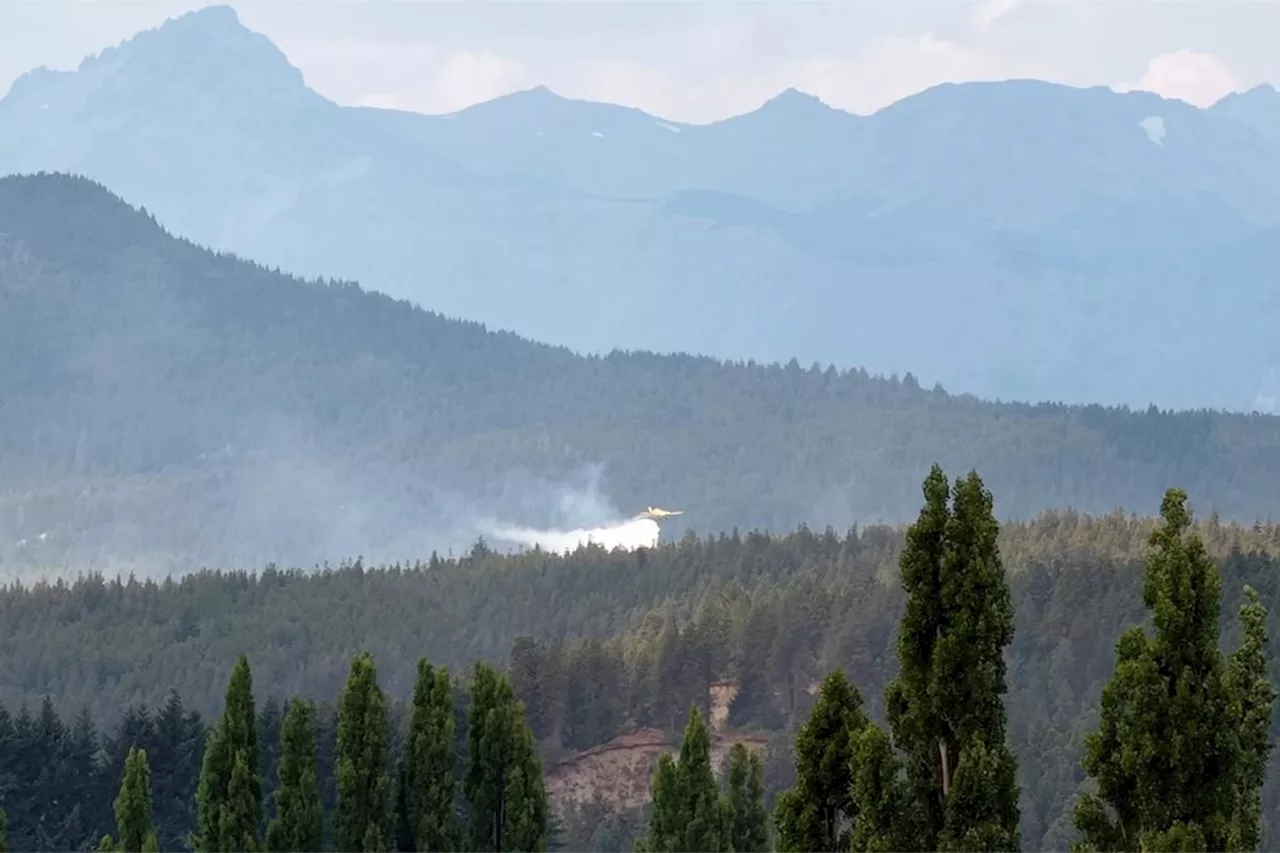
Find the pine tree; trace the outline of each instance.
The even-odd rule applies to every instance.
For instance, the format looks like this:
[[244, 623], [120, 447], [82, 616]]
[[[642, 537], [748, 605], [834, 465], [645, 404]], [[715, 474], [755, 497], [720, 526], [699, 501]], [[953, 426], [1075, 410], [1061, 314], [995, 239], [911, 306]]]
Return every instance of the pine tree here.
[[949, 775], [938, 766], [945, 752], [940, 714], [930, 699], [934, 677], [933, 666], [934, 651], [946, 621], [942, 599], [942, 572], [947, 549], [946, 534], [950, 518], [948, 481], [940, 467], [934, 465], [923, 485], [925, 502], [917, 521], [908, 528], [900, 565], [901, 580], [907, 595], [906, 609], [899, 626], [897, 642], [901, 673], [886, 689], [886, 705], [895, 743], [907, 753], [906, 769], [911, 788], [915, 823], [913, 849], [934, 849], [943, 824], [943, 793], [939, 791], [939, 780], [946, 777], [945, 788], [949, 788]]
[[262, 801], [257, 720], [252, 692], [252, 678], [246, 655], [240, 655], [228, 683], [223, 713], [218, 726], [209, 736], [197, 790], [197, 834], [192, 840], [193, 849], [202, 853], [224, 853], [259, 850], [258, 831], [262, 821]]
[[797, 777], [796, 787], [780, 795], [775, 812], [779, 850], [785, 853], [814, 853], [849, 850], [848, 824], [854, 819], [852, 796], [852, 735], [868, 725], [860, 694], [841, 670], [835, 670], [823, 681], [816, 701], [806, 722], [797, 735], [795, 749]]
[[551, 727], [545, 695], [545, 681], [543, 674], [545, 655], [533, 638], [521, 636], [514, 641], [510, 655], [510, 677], [515, 695], [525, 704], [530, 725], [537, 741], [550, 735]]
[[162, 850], [182, 850], [191, 827], [196, 823], [196, 793], [207, 735], [206, 729], [198, 714], [187, 710], [176, 691], [171, 690], [162, 706], [149, 721], [150, 735], [138, 743], [146, 743], [153, 788], [153, 804], [159, 843]]
[[727, 782], [727, 808], [730, 826], [729, 835], [730, 849], [736, 853], [762, 853], [768, 849], [768, 816], [764, 801], [763, 766], [759, 755], [749, 750], [741, 743], [735, 743], [731, 749]]
[[366, 651], [353, 660], [339, 710], [336, 774], [338, 797], [338, 810], [335, 825], [335, 840], [339, 851], [354, 853], [384, 850], [390, 838], [387, 765], [388, 757], [388, 729], [385, 698], [378, 684], [375, 663]]
[[269, 824], [266, 837], [266, 848], [273, 853], [298, 853], [321, 850], [323, 840], [323, 810], [320, 798], [316, 754], [315, 710], [310, 702], [295, 697], [289, 704], [282, 723], [283, 750], [277, 769], [278, 785], [274, 793], [276, 815]]
[[511, 851], [545, 851], [547, 844], [548, 807], [539, 763], [523, 706], [516, 700], [509, 680], [484, 663], [478, 663], [475, 668], [468, 722], [468, 756], [464, 787], [468, 808], [468, 848], [479, 853]]
[[769, 729], [782, 728], [783, 718], [776, 705], [766, 666], [777, 635], [776, 612], [771, 599], [762, 596], [751, 605], [741, 641], [741, 654], [738, 669], [738, 689], [731, 703], [729, 722], [735, 726], [754, 724]]
[[906, 753], [906, 774], [911, 790], [911, 814], [916, 825], [907, 840], [914, 849], [1015, 849], [1019, 846], [1016, 771], [1016, 760], [1006, 742], [1004, 649], [1013, 639], [1012, 601], [997, 545], [998, 529], [991, 496], [975, 472], [955, 484], [949, 510], [947, 479], [936, 464], [924, 482], [925, 504], [916, 523], [909, 528], [899, 568], [909, 601], [899, 631], [900, 674], [885, 693], [894, 742]]
[[1152, 613], [1153, 638], [1136, 625], [1120, 637], [1114, 674], [1102, 691], [1100, 729], [1087, 737], [1084, 769], [1096, 781], [1097, 793], [1081, 797], [1074, 815], [1083, 850], [1253, 850], [1259, 841], [1258, 794], [1269, 750], [1266, 733], [1275, 694], [1265, 672], [1265, 611], [1249, 589], [1239, 615], [1244, 625], [1244, 642], [1226, 667], [1217, 643], [1221, 580], [1197, 533], [1191, 532], [1185, 492], [1171, 488], [1162, 501], [1160, 526], [1152, 533], [1143, 592], [1144, 603]]
[[[275, 697], [269, 697], [258, 714], [258, 736], [260, 756], [259, 778], [263, 781], [263, 803], [274, 802], [275, 787], [278, 781], [278, 764], [281, 757], [283, 746], [282, 730], [284, 710]], [[264, 839], [266, 826], [262, 829]]]
[[723, 838], [724, 816], [715, 777], [710, 760], [710, 743], [709, 734], [697, 706], [693, 705], [690, 710], [682, 741], [678, 768], [686, 811], [686, 824], [684, 832], [685, 850], [716, 851], [727, 849]]
[[652, 809], [646, 833], [635, 841], [634, 853], [667, 853], [671, 851], [684, 851], [678, 842], [685, 824], [686, 805], [683, 800], [681, 783], [675, 759], [671, 753], [665, 751], [661, 756], [651, 784]]
[[6, 853], [7, 847], [7, 816], [3, 809], [0, 809], [0, 853]]
[[696, 705], [692, 705], [685, 729], [678, 762], [668, 752], [661, 756], [652, 789], [653, 807], [646, 837], [637, 843], [637, 848], [652, 853], [682, 853], [689, 850], [710, 853], [729, 849], [727, 835], [728, 823], [725, 805], [721, 800], [710, 761], [710, 745], [709, 736]]
[[124, 774], [120, 789], [114, 803], [114, 811], [118, 840], [113, 841], [109, 836], [103, 838], [98, 850], [119, 853], [151, 853], [159, 850], [153, 814], [151, 790], [150, 772], [145, 751], [137, 748], [131, 748], [127, 757]]
[[[100, 788], [102, 776], [99, 760], [102, 744], [97, 727], [87, 707], [78, 714], [72, 727], [65, 754], [66, 773], [67, 781], [64, 795], [80, 809], [76, 820], [83, 823], [64, 837], [81, 842], [89, 837], [96, 828], [98, 810], [104, 798]], [[148, 752], [148, 762], [153, 780], [153, 788], [157, 786], [155, 754]], [[153, 794], [153, 810], [158, 824], [159, 810], [155, 808]], [[83, 846], [77, 842], [76, 847]]]
[[454, 710], [451, 684], [445, 667], [435, 671], [425, 659], [419, 661], [417, 681], [415, 685], [411, 723], [402, 761], [402, 787], [407, 828], [415, 851], [449, 851], [457, 848], [459, 837], [455, 806], [454, 773]]

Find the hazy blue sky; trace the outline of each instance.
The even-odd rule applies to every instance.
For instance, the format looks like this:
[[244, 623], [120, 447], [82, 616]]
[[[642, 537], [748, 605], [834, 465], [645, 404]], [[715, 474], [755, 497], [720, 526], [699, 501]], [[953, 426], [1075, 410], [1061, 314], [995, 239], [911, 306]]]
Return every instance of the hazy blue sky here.
[[[1280, 83], [1280, 0], [980, 0], [843, 0], [839, 2], [660, 2], [656, 0], [566, 0], [554, 3], [448, 0], [240, 0], [231, 3], [246, 25], [273, 38], [318, 91], [338, 101], [445, 112], [516, 89], [544, 84], [565, 95], [633, 105], [669, 118], [699, 122], [747, 111], [788, 86], [811, 92], [834, 106], [864, 113], [941, 81], [1033, 77], [1075, 84], [1149, 89], [1200, 104], [1261, 82]], [[40, 64], [61, 69], [179, 13], [209, 4], [198, 0], [0, 0], [0, 92], [18, 75]]]

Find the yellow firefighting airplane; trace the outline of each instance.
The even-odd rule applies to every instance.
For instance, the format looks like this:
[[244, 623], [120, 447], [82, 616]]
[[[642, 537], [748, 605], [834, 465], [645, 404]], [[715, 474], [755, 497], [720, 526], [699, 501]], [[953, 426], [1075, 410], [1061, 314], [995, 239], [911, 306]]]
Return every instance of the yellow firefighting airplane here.
[[683, 511], [670, 511], [663, 509], [650, 506], [645, 511], [638, 514], [636, 518], [646, 518], [654, 520], [660, 520], [667, 517], [681, 515]]

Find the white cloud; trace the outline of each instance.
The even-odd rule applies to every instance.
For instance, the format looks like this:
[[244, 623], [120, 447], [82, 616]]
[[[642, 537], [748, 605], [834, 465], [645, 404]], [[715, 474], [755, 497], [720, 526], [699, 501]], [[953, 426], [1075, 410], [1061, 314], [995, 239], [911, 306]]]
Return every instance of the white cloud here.
[[[635, 106], [663, 119], [696, 123], [710, 121], [749, 111], [791, 86], [812, 94], [834, 107], [865, 114], [943, 82], [1004, 79], [1011, 76], [1037, 76], [1037, 72], [1050, 73], [1046, 68], [1007, 64], [994, 57], [927, 32], [916, 37], [886, 37], [873, 41], [865, 50], [851, 56], [838, 55], [757, 65], [727, 61], [711, 67], [676, 69], [661, 64], [622, 58], [593, 58], [528, 68], [529, 78], [566, 96]], [[728, 44], [718, 46], [720, 58], [727, 60], [735, 51]]]
[[1215, 55], [1182, 49], [1157, 56], [1150, 60], [1143, 76], [1137, 83], [1116, 85], [1116, 91], [1139, 90], [1153, 92], [1167, 98], [1178, 99], [1197, 106], [1207, 107], [1231, 92], [1242, 89], [1242, 82], [1224, 60]]
[[455, 50], [446, 56], [435, 78], [436, 102], [449, 112], [535, 85], [534, 78], [522, 62], [487, 51]]
[[[1002, 79], [1012, 76], [1054, 76], [1055, 69], [1009, 60], [927, 32], [913, 35], [891, 35], [863, 40], [861, 48], [786, 55], [779, 52], [772, 33], [755, 19], [719, 21], [690, 29], [672, 42], [677, 53], [660, 57], [586, 51], [539, 58], [520, 53], [473, 48], [455, 49], [434, 43], [326, 39], [285, 41], [280, 45], [305, 74], [309, 84], [338, 102], [412, 109], [430, 113], [449, 112], [517, 90], [544, 84], [563, 96], [634, 106], [663, 119], [695, 123], [713, 121], [752, 110], [791, 86], [813, 94], [835, 107], [866, 114], [938, 83]], [[1007, 12], [1011, 0], [999, 0]]]
[[979, 32], [986, 32], [1020, 5], [1023, 0], [984, 0], [975, 7], [972, 18], [973, 28]]
[[[1216, 31], [1206, 27], [1207, 0], [1170, 4], [1039, 2], [1035, 0], [916, 0], [910, 3], [837, 3], [674, 4], [662, 12], [653, 4], [628, 0], [607, 4], [518, 4], [523, 11], [495, 20], [490, 4], [420, 3], [281, 4], [275, 0], [233, 0], [245, 24], [275, 40], [318, 92], [338, 102], [442, 113], [540, 84], [567, 96], [636, 106], [661, 118], [701, 123], [748, 111], [790, 86], [812, 93], [833, 106], [864, 114], [939, 83], [1029, 77], [1072, 84], [1147, 89], [1203, 105], [1247, 82], [1280, 81], [1280, 55], [1264, 37], [1280, 19], [1280, 4], [1231, 4], [1235, 22]], [[44, 61], [74, 65], [81, 56], [182, 10], [211, 0], [139, 0], [123, 18], [102, 5], [59, 0], [16, 5], [0, 0], [0, 92], [14, 75]], [[1133, 62], [1154, 56], [1142, 75]]]
[[750, 57], [753, 48], [758, 47], [762, 37], [758, 20], [750, 18], [726, 21], [711, 25], [691, 28], [683, 37], [685, 52], [691, 63], [705, 67], [725, 67], [731, 64], [737, 64]]
[[813, 93], [832, 106], [864, 114], [869, 113], [900, 99], [945, 82], [1006, 79], [1012, 76], [1038, 76], [1033, 69], [1015, 67], [987, 54], [927, 32], [916, 37], [889, 37], [878, 40], [863, 54], [854, 58], [811, 61], [789, 70], [797, 88]]

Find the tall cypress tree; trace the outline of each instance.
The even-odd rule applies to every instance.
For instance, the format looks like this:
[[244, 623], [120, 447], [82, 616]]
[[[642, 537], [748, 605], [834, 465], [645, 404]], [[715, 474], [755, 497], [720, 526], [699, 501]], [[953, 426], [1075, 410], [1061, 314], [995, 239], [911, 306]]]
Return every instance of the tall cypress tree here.
[[475, 669], [468, 723], [468, 758], [464, 787], [468, 808], [468, 848], [479, 853], [501, 853], [508, 850], [545, 851], [547, 846], [548, 806], [539, 762], [522, 704], [516, 700], [509, 680], [482, 662]]
[[887, 736], [878, 726], [870, 724], [851, 735], [852, 795], [854, 817], [850, 835], [850, 849], [856, 853], [889, 853], [909, 849], [910, 843], [909, 819], [911, 805], [909, 792], [901, 773], [901, 764]]
[[342, 698], [339, 712], [336, 772], [338, 799], [338, 811], [335, 828], [335, 840], [339, 851], [354, 853], [384, 850], [390, 840], [388, 760], [388, 730], [385, 697], [378, 684], [375, 664], [370, 654], [366, 652], [354, 658]]
[[0, 853], [6, 853], [7, 847], [7, 817], [3, 809], [0, 809]]
[[99, 850], [117, 853], [152, 853], [159, 850], [152, 806], [150, 772], [145, 751], [138, 748], [130, 748], [120, 789], [114, 803], [114, 815], [119, 840], [113, 841], [109, 836], [102, 839]]
[[711, 853], [729, 849], [727, 831], [730, 823], [727, 819], [725, 804], [721, 801], [710, 762], [710, 739], [697, 707], [693, 705], [685, 728], [678, 763], [667, 753], [661, 757], [653, 782], [653, 808], [646, 836], [637, 843], [637, 849], [655, 853], [682, 853], [687, 850]]
[[283, 750], [277, 769], [278, 785], [274, 793], [276, 815], [269, 824], [266, 839], [267, 849], [273, 853], [297, 853], [301, 851], [320, 851], [323, 841], [323, 810], [320, 798], [316, 754], [316, 732], [314, 708], [310, 702], [295, 697], [289, 704], [282, 725]]
[[1237, 613], [1245, 633], [1241, 645], [1230, 657], [1227, 672], [1228, 689], [1231, 696], [1234, 728], [1238, 732], [1241, 752], [1236, 775], [1235, 844], [1239, 850], [1256, 850], [1261, 840], [1261, 791], [1266, 775], [1266, 767], [1273, 745], [1269, 736], [1270, 723], [1277, 692], [1269, 680], [1266, 656], [1268, 640], [1266, 627], [1267, 611], [1261, 604], [1255, 589], [1246, 585], [1244, 589], [1244, 602]]
[[778, 849], [784, 853], [811, 853], [848, 850], [849, 846], [848, 826], [855, 817], [852, 796], [852, 736], [868, 725], [860, 694], [840, 669], [824, 678], [817, 699], [806, 722], [797, 735], [795, 750], [797, 785], [779, 797], [775, 813]]
[[711, 766], [709, 734], [697, 705], [692, 705], [682, 741], [678, 769], [681, 782], [681, 792], [686, 808], [686, 823], [684, 832], [685, 850], [716, 851], [727, 849], [723, 832], [725, 821], [715, 777]]
[[1265, 733], [1275, 695], [1265, 673], [1265, 612], [1250, 589], [1239, 616], [1244, 624], [1244, 642], [1226, 667], [1217, 645], [1221, 579], [1192, 524], [1184, 492], [1171, 488], [1162, 501], [1160, 526], [1152, 533], [1143, 592], [1144, 603], [1152, 613], [1153, 638], [1136, 625], [1120, 637], [1114, 674], [1102, 691], [1100, 728], [1087, 737], [1084, 769], [1096, 781], [1097, 793], [1080, 798], [1074, 820], [1083, 837], [1078, 847], [1087, 850], [1235, 850], [1256, 848], [1259, 834], [1257, 798], [1269, 748]]
[[634, 847], [635, 853], [668, 853], [672, 851], [684, 851], [679, 841], [685, 823], [686, 805], [683, 800], [680, 775], [672, 753], [664, 752], [660, 757], [651, 785], [652, 807], [647, 832], [636, 840]]
[[459, 837], [455, 805], [454, 772], [454, 713], [452, 688], [446, 668], [435, 669], [424, 659], [419, 661], [410, 728], [402, 759], [401, 796], [405, 813], [405, 828], [415, 851], [448, 851], [457, 849]]
[[762, 853], [768, 849], [768, 816], [764, 801], [763, 764], [758, 754], [749, 750], [741, 743], [735, 743], [730, 751], [729, 768], [727, 776], [727, 804], [729, 824], [729, 848], [736, 853]]
[[252, 692], [252, 678], [246, 655], [240, 655], [228, 683], [223, 713], [217, 728], [209, 736], [197, 790], [197, 834], [192, 840], [193, 849], [202, 853], [230, 853], [234, 851], [256, 851], [260, 846], [258, 832], [262, 819], [262, 801], [257, 719]]
[[1007, 690], [1003, 650], [1013, 639], [1013, 613], [1010, 593], [997, 546], [998, 529], [991, 496], [976, 473], [956, 482], [949, 510], [947, 478], [936, 464], [924, 482], [925, 504], [917, 521], [908, 531], [900, 566], [908, 603], [899, 631], [900, 674], [885, 693], [894, 740], [905, 752], [915, 825], [910, 842], [917, 849], [1015, 849], [1019, 846], [1016, 771], [1016, 760], [1006, 742], [1006, 715], [1002, 697]]
[[911, 788], [916, 827], [913, 849], [926, 850], [934, 848], [943, 823], [943, 793], [939, 790], [944, 773], [939, 765], [946, 748], [938, 709], [930, 697], [934, 676], [932, 664], [936, 644], [940, 639], [945, 621], [942, 597], [942, 575], [946, 549], [946, 532], [950, 520], [948, 480], [940, 467], [935, 464], [923, 484], [925, 502], [916, 522], [908, 528], [899, 564], [901, 580], [908, 598], [898, 633], [899, 676], [886, 688], [886, 705], [895, 743], [907, 753], [906, 769]]

